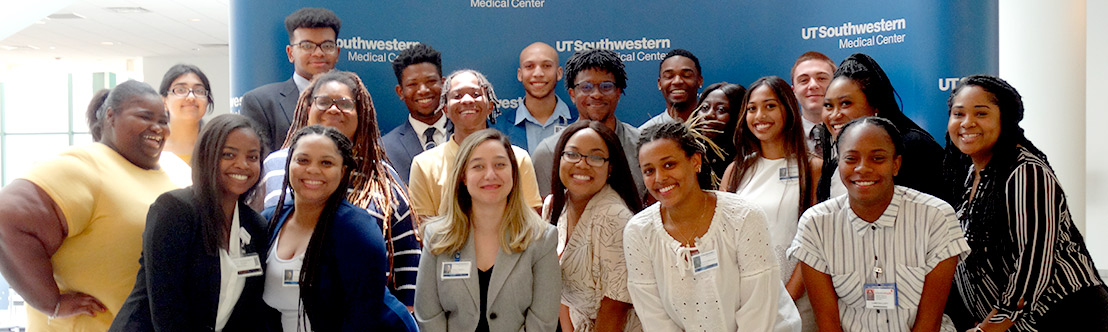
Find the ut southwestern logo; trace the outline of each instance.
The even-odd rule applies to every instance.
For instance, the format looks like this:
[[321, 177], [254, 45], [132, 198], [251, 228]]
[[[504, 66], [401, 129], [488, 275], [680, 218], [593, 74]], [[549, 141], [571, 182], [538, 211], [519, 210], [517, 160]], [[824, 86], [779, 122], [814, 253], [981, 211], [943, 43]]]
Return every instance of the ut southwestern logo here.
[[473, 8], [541, 8], [544, 6], [545, 0], [470, 0], [470, 6]]
[[949, 78], [939, 78], [938, 81], [939, 89], [942, 91], [947, 91], [952, 90], [956, 87], [959, 82], [961, 78], [957, 77], [951, 77]]

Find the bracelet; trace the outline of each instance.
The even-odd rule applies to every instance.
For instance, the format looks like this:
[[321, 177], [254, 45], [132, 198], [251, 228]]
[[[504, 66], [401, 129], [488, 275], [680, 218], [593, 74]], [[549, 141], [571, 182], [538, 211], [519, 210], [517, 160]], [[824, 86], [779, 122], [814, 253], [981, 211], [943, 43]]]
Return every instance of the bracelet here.
[[60, 307], [61, 300], [60, 296], [58, 300], [59, 301], [57, 301], [52, 315], [49, 316], [50, 319], [55, 319], [58, 315]]

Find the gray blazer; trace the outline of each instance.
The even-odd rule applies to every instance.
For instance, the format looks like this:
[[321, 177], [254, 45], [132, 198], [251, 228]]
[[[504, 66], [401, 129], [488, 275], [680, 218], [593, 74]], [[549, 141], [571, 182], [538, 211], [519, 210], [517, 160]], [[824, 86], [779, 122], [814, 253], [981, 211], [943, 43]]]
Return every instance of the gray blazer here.
[[[557, 240], [557, 228], [547, 225], [542, 237], [534, 240], [523, 252], [515, 253], [498, 252], [488, 289], [487, 320], [491, 331], [554, 331], [557, 325], [561, 293], [561, 272], [556, 252]], [[415, 317], [421, 331], [475, 331], [479, 321], [480, 287], [477, 272], [474, 238], [471, 233], [469, 239], [460, 252], [460, 261], [471, 261], [470, 277], [465, 279], [441, 279], [442, 262], [454, 261], [455, 253], [446, 252], [434, 256], [425, 245], [420, 262], [416, 288]], [[427, 227], [428, 237], [435, 232], [434, 227]]]

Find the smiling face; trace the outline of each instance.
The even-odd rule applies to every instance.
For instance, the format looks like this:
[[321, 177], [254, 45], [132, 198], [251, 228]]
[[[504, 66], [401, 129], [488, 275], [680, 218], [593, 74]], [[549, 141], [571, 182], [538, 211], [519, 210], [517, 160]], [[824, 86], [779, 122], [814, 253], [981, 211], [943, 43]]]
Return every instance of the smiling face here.
[[711, 92], [705, 97], [699, 114], [701, 115], [706, 122], [699, 127], [703, 128], [714, 129], [710, 131], [703, 131], [704, 135], [710, 139], [714, 139], [725, 131], [731, 117], [731, 105], [726, 95], [722, 89], [716, 89]]
[[239, 128], [234, 130], [228, 135], [221, 152], [219, 164], [220, 176], [219, 181], [222, 187], [222, 192], [225, 198], [236, 199], [255, 185], [260, 174], [261, 148], [260, 140], [254, 132], [245, 128]]
[[667, 106], [671, 106], [681, 109], [683, 105], [688, 105], [695, 102], [696, 94], [703, 82], [701, 75], [696, 69], [695, 63], [690, 58], [682, 56], [673, 56], [664, 61], [661, 65], [658, 81], [658, 87], [666, 101]]
[[831, 64], [820, 59], [811, 59], [802, 62], [797, 65], [793, 74], [793, 91], [805, 114], [812, 114], [816, 117], [822, 111], [825, 95], [832, 78], [834, 71]]
[[512, 163], [503, 145], [500, 141], [489, 139], [475, 147], [465, 165], [465, 175], [463, 182], [475, 205], [483, 205], [506, 206], [507, 198], [511, 191], [513, 185], [512, 170]]
[[561, 66], [558, 65], [558, 58], [555, 49], [544, 43], [536, 43], [529, 46], [522, 51], [520, 55], [520, 65], [517, 71], [517, 78], [523, 85], [524, 89], [529, 97], [539, 99], [545, 98], [553, 92], [557, 82], [561, 80], [563, 71]]
[[440, 103], [442, 84], [442, 79], [436, 66], [431, 63], [425, 62], [406, 66], [401, 75], [401, 83], [396, 87], [398, 96], [405, 104], [411, 116], [420, 121], [431, 123], [438, 120], [440, 114], [437, 109]]
[[700, 189], [697, 179], [697, 172], [701, 166], [701, 157], [699, 153], [688, 156], [675, 141], [668, 139], [657, 139], [642, 146], [639, 151], [639, 160], [644, 182], [651, 195], [666, 207], [672, 207], [678, 204]]
[[752, 91], [746, 108], [745, 125], [747, 130], [754, 134], [760, 141], [766, 142], [779, 141], [784, 139], [782, 133], [785, 126], [785, 111], [779, 99], [773, 92], [768, 85], [760, 85]]
[[610, 163], [606, 162], [601, 166], [594, 166], [589, 164], [588, 159], [590, 155], [609, 158], [609, 151], [603, 139], [594, 129], [584, 128], [573, 134], [567, 141], [563, 152], [576, 152], [583, 156], [576, 162], [569, 162], [563, 154], [559, 158], [559, 178], [568, 191], [568, 195], [571, 200], [578, 200], [587, 201], [606, 185], [611, 169]]
[[175, 95], [172, 91], [177, 88], [182, 87], [186, 89], [201, 90], [207, 91], [209, 89], [204, 86], [199, 76], [192, 72], [188, 72], [175, 78], [170, 86], [170, 91], [167, 96], [163, 96], [164, 101], [170, 114], [170, 118], [172, 122], [182, 121], [198, 123], [207, 111], [209, 103], [206, 96], [197, 96], [193, 93], [189, 93], [184, 97]]
[[492, 104], [476, 76], [468, 72], [464, 72], [451, 78], [450, 89], [446, 94], [447, 101], [445, 106], [447, 117], [453, 122], [456, 131], [470, 133], [487, 128], [486, 120], [492, 112]]
[[309, 41], [318, 44], [336, 41], [336, 34], [334, 30], [328, 27], [314, 28], [302, 28], [294, 29], [289, 45], [286, 46], [286, 51], [289, 61], [293, 63], [296, 73], [307, 79], [312, 79], [314, 75], [324, 73], [334, 68], [340, 54], [340, 50], [336, 50], [334, 54], [327, 54], [322, 51], [321, 47], [317, 47], [310, 51], [305, 51], [295, 45], [304, 41]]
[[993, 148], [999, 138], [1001, 127], [1000, 110], [994, 101], [994, 96], [979, 86], [970, 85], [960, 90], [954, 97], [951, 106], [947, 131], [953, 144], [962, 152], [970, 156], [977, 168], [982, 169], [986, 166], [993, 154]]
[[894, 184], [893, 177], [898, 173], [901, 163], [901, 157], [896, 153], [894, 144], [888, 133], [879, 127], [868, 123], [855, 124], [839, 138], [839, 160], [838, 167], [842, 181], [847, 189], [852, 208], [871, 208], [883, 211], [891, 200], [894, 193]]
[[317, 134], [310, 134], [300, 138], [295, 148], [292, 152], [292, 158], [288, 168], [289, 183], [293, 190], [297, 203], [325, 204], [327, 199], [339, 186], [345, 170], [342, 156], [335, 143], [328, 137]]
[[[344, 84], [338, 81], [329, 81], [317, 87], [312, 96], [313, 102], [308, 115], [308, 125], [319, 124], [337, 129], [349, 138], [353, 139], [357, 129], [358, 124], [357, 111], [357, 105], [352, 90]], [[341, 99], [345, 99], [354, 102], [354, 107], [349, 110], [340, 109]], [[320, 109], [327, 103], [320, 104], [315, 101], [320, 97], [326, 97], [332, 100], [331, 104], [324, 109]]]
[[169, 116], [162, 98], [155, 94], [134, 96], [119, 105], [119, 109], [109, 108], [104, 121], [110, 126], [103, 129], [109, 132], [102, 138], [102, 142], [111, 147], [135, 165], [145, 169], [153, 169], [157, 167], [161, 152], [165, 142], [165, 138], [170, 134], [168, 123]]
[[858, 118], [877, 115], [878, 110], [870, 105], [859, 84], [849, 78], [841, 77], [833, 80], [827, 90], [826, 96], [824, 100], [824, 110], [822, 113], [822, 121], [833, 137], [838, 137], [842, 127], [851, 120]]
[[[622, 90], [617, 87], [611, 92], [606, 94], [596, 88], [592, 92], [587, 94], [581, 91], [577, 88], [570, 89], [569, 94], [582, 118], [603, 123], [610, 128], [615, 128], [616, 118], [614, 114], [621, 96]], [[602, 82], [615, 82], [615, 76], [611, 73], [607, 71], [598, 69], [586, 69], [579, 72], [575, 78], [574, 86], [577, 87], [584, 83], [590, 83], [595, 87], [599, 87]]]

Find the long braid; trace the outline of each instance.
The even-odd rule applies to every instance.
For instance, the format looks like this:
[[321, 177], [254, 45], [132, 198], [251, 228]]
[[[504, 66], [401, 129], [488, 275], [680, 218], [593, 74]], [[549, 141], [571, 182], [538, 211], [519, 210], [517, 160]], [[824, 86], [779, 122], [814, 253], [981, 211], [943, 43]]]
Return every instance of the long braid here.
[[[399, 180], [393, 177], [387, 166], [389, 162], [381, 141], [380, 131], [376, 121], [376, 113], [372, 99], [363, 82], [355, 73], [335, 70], [316, 76], [309, 87], [305, 89], [298, 99], [296, 111], [284, 148], [288, 148], [293, 135], [297, 129], [307, 126], [308, 118], [312, 104], [312, 96], [316, 88], [325, 83], [336, 81], [348, 86], [353, 92], [357, 108], [357, 128], [352, 138], [354, 157], [357, 166], [351, 174], [350, 187], [347, 198], [353, 205], [364, 208], [374, 205], [380, 210], [383, 218], [381, 225], [389, 260], [388, 281], [391, 285], [395, 274], [393, 260], [395, 252], [393, 240], [392, 226], [396, 221], [396, 211], [400, 201], [411, 202]], [[417, 222], [418, 216], [412, 213], [413, 222]]]

